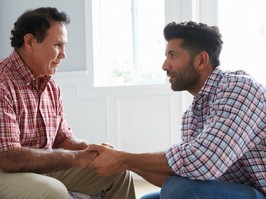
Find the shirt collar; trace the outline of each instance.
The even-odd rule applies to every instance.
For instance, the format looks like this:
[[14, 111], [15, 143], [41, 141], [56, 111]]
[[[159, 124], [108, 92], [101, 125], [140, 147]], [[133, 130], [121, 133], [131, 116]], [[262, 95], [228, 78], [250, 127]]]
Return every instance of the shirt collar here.
[[207, 78], [203, 86], [197, 95], [197, 96], [201, 96], [208, 95], [214, 92], [216, 89], [223, 75], [223, 71], [218, 68], [217, 66], [213, 71]]
[[[37, 83], [36, 79], [32, 73], [29, 69], [24, 63], [16, 51], [15, 50], [11, 53], [10, 58], [10, 62], [11, 60], [12, 64], [17, 72], [17, 73], [21, 78], [27, 85], [32, 85], [35, 87], [37, 87]], [[41, 83], [40, 88], [44, 88], [49, 81], [50, 81], [51, 77], [52, 76], [45, 76], [41, 79]]]

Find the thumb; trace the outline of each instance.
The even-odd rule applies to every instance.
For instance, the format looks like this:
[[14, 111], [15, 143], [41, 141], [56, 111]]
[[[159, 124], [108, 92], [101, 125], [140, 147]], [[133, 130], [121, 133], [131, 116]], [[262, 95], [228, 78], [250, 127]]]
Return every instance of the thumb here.
[[102, 147], [101, 145], [94, 144], [90, 144], [87, 148], [88, 151], [96, 151], [100, 152]]

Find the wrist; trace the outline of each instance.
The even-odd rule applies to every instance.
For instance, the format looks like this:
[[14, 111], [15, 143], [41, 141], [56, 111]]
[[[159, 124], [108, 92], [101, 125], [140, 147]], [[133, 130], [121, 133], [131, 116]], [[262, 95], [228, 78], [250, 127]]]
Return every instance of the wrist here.
[[124, 170], [128, 170], [132, 169], [130, 167], [130, 154], [125, 152], [121, 152], [120, 157], [121, 166], [123, 169]]

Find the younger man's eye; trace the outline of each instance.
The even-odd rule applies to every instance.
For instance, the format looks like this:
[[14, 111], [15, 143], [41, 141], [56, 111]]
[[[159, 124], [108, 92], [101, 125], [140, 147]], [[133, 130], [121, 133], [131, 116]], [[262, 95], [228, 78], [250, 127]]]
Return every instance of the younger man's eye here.
[[171, 58], [174, 58], [176, 55], [176, 53], [172, 52], [169, 53], [169, 54]]

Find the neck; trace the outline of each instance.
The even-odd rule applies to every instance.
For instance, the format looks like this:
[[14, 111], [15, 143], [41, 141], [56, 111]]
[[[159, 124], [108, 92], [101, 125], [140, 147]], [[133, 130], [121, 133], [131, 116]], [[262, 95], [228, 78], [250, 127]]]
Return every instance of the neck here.
[[33, 65], [34, 67], [34, 65], [31, 59], [30, 58], [30, 57], [25, 50], [24, 51], [22, 46], [20, 49], [16, 49], [16, 51], [25, 65], [31, 72], [36, 79], [36, 80], [38, 83], [40, 79], [44, 77], [42, 76], [38, 76], [34, 69]]
[[214, 69], [210, 66], [209, 66], [204, 69], [205, 70], [200, 71], [199, 78], [198, 82], [197, 82], [193, 88], [193, 89], [187, 91], [190, 93], [195, 97], [202, 88], [209, 75], [213, 72]]

